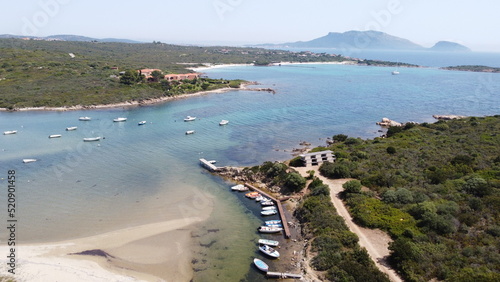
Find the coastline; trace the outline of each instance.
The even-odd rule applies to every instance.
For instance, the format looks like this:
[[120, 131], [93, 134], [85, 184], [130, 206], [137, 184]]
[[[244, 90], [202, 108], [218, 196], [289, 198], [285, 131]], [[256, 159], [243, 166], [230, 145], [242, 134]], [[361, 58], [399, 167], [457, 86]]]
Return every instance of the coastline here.
[[[15, 275], [6, 275], [20, 281], [117, 281], [154, 281], [172, 279], [172, 281], [190, 281], [194, 273], [191, 267], [190, 238], [191, 230], [195, 224], [207, 219], [199, 217], [190, 217], [143, 225], [114, 231], [94, 236], [60, 242], [25, 245], [17, 245], [18, 257]], [[0, 269], [3, 273], [8, 274], [7, 258], [3, 258]], [[0, 251], [8, 254], [8, 246], [1, 246]]]
[[224, 93], [232, 91], [269, 91], [273, 89], [249, 88], [246, 86], [251, 85], [257, 85], [257, 82], [248, 82], [246, 83], [242, 83], [239, 88], [230, 88], [232, 87], [223, 88], [180, 95], [168, 97], [164, 97], [139, 101], [127, 101], [118, 103], [110, 104], [105, 104], [85, 106], [79, 105], [74, 106], [52, 107], [35, 107], [17, 108], [12, 110], [5, 108], [0, 108], [0, 112], [34, 111], [71, 111], [84, 110], [107, 109], [117, 108], [124, 107], [133, 107], [154, 105], [176, 100], [193, 97], [211, 94], [217, 94]]

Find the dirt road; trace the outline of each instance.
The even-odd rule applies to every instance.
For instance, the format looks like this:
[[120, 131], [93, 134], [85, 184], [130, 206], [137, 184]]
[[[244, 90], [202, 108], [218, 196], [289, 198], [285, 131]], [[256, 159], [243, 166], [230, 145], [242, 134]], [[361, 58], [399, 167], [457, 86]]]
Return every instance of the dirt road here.
[[312, 168], [310, 167], [306, 168], [300, 167], [302, 168], [294, 168], [304, 176], [307, 175], [306, 171], [313, 169], [315, 172], [315, 176], [319, 177], [323, 182], [329, 186], [330, 190], [330, 195], [332, 202], [336, 209], [338, 214], [343, 217], [350, 230], [359, 237], [359, 245], [365, 248], [371, 258], [382, 272], [387, 274], [392, 282], [401, 282], [403, 281], [396, 273], [393, 269], [388, 266], [386, 260], [390, 253], [388, 249], [388, 244], [392, 241], [388, 234], [378, 229], [369, 229], [361, 227], [354, 223], [347, 209], [338, 194], [343, 190], [342, 184], [343, 184], [351, 179], [340, 179], [332, 180], [320, 175], [317, 167]]

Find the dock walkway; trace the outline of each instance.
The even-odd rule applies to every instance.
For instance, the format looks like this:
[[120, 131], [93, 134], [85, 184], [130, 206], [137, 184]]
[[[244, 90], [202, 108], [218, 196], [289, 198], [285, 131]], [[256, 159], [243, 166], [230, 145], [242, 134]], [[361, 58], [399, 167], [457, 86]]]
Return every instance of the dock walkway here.
[[253, 186], [248, 183], [245, 183], [245, 187], [246, 186], [250, 189], [256, 191], [275, 202], [278, 209], [278, 211], [283, 227], [284, 234], [285, 238], [289, 239], [291, 236], [290, 231], [287, 220], [280, 201], [263, 191]]
[[212, 172], [215, 172], [219, 170], [219, 168], [214, 165], [210, 162], [203, 158], [202, 159], [198, 159], [200, 160], [200, 164], [207, 169]]

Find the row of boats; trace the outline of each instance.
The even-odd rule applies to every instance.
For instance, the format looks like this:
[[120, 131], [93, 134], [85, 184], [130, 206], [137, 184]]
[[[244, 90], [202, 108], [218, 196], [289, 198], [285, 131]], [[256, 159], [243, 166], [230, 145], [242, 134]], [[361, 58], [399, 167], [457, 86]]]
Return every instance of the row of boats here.
[[[262, 208], [261, 215], [265, 216], [268, 215], [272, 215], [277, 213], [277, 209], [273, 201], [259, 193], [259, 192], [247, 192], [244, 196], [250, 199], [254, 199], [261, 204]], [[280, 258], [280, 252], [275, 248], [279, 246], [279, 241], [267, 239], [258, 239], [258, 247], [259, 251], [272, 259]], [[277, 233], [283, 231], [283, 224], [281, 220], [275, 219], [277, 220], [266, 220], [263, 225], [258, 228], [260, 233]], [[277, 273], [269, 272], [269, 265], [264, 260], [254, 257], [253, 262], [256, 267], [270, 277]], [[242, 184], [238, 184], [231, 187], [233, 191], [245, 192], [249, 190], [249, 188]], [[287, 274], [286, 277], [290, 277], [291, 274]], [[295, 276], [299, 277], [300, 275]]]

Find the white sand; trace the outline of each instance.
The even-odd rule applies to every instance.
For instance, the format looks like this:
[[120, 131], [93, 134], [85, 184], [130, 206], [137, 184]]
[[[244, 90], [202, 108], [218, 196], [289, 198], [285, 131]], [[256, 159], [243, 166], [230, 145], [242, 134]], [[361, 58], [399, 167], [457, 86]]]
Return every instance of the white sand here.
[[[8, 248], [4, 243], [0, 248], [1, 259], [0, 264], [1, 275], [11, 276], [18, 281], [189, 281], [192, 277], [192, 271], [190, 263], [191, 255], [189, 246], [190, 242], [190, 232], [189, 227], [198, 222], [205, 220], [205, 218], [193, 217], [144, 225], [111, 232], [95, 236], [74, 240], [48, 244], [22, 245], [16, 247], [17, 262], [15, 275], [9, 275], [7, 261]], [[81, 251], [100, 249], [113, 256], [108, 258], [85, 255], [70, 255]]]

